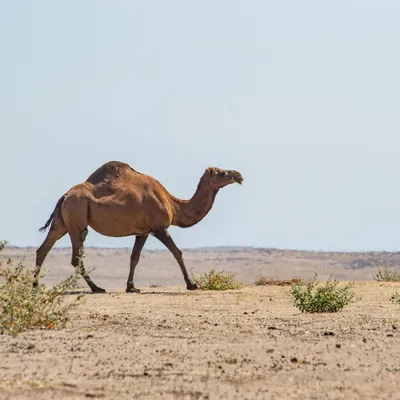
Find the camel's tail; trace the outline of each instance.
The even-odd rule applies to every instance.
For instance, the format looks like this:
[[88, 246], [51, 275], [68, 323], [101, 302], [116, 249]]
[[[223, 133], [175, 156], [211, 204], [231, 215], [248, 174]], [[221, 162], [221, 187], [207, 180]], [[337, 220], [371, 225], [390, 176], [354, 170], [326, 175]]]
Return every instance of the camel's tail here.
[[53, 212], [52, 213], [49, 218], [45, 225], [39, 229], [40, 232], [44, 232], [49, 226], [52, 222], [55, 216], [65, 197], [65, 195], [63, 195], [58, 201]]

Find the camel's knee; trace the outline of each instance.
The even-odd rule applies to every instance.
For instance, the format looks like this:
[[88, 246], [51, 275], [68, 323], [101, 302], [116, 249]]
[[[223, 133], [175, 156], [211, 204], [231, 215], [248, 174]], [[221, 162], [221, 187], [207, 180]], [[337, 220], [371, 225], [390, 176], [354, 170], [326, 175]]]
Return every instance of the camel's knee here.
[[71, 264], [74, 268], [78, 267], [79, 263], [79, 259], [75, 256], [72, 256], [71, 260]]
[[181, 250], [177, 249], [175, 253], [176, 260], [180, 262], [184, 261], [183, 260], [183, 254]]
[[37, 265], [41, 264], [42, 254], [43, 253], [41, 249], [42, 248], [40, 248], [36, 250], [36, 265]]
[[41, 267], [48, 252], [44, 251], [46, 250], [43, 244], [42, 246], [37, 249], [36, 252], [36, 266], [37, 266]]

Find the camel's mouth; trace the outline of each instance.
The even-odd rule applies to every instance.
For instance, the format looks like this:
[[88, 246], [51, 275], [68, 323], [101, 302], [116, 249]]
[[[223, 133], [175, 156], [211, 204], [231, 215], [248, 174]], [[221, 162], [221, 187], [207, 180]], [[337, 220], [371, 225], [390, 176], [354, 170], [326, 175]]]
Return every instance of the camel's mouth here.
[[241, 185], [243, 182], [243, 178], [241, 174], [240, 173], [235, 171], [233, 177], [234, 181], [239, 184]]

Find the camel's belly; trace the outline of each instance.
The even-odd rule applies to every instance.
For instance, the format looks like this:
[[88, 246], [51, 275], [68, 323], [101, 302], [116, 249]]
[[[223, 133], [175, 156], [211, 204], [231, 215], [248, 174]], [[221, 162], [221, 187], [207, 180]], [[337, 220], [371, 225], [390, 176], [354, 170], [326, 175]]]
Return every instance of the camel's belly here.
[[92, 209], [90, 213], [89, 212], [88, 224], [93, 230], [105, 236], [116, 237], [120, 237], [134, 235], [142, 235], [150, 233], [150, 229], [149, 228], [140, 214], [131, 213], [127, 216], [125, 212], [118, 213], [118, 209], [113, 208], [113, 213], [105, 212], [104, 208], [101, 212], [96, 212]]
[[89, 223], [89, 226], [98, 233], [105, 236], [112, 237], [122, 237], [134, 235], [143, 235], [151, 233], [148, 229], [144, 229], [142, 228], [118, 226], [119, 227], [108, 226], [104, 226], [93, 223]]

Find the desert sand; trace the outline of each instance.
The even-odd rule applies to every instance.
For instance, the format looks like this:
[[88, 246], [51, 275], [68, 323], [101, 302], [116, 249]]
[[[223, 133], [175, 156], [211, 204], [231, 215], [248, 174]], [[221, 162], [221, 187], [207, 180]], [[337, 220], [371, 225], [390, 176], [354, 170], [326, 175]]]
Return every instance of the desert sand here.
[[[123, 292], [128, 271], [129, 249], [88, 249], [86, 259], [88, 268], [97, 267], [92, 274], [93, 281], [107, 288], [108, 294], [89, 294], [83, 285], [82, 292], [86, 293], [65, 329], [52, 331], [29, 331], [14, 337], [0, 336], [0, 399], [198, 399], [400, 399], [400, 306], [390, 303], [389, 298], [394, 291], [400, 291], [400, 283], [372, 282], [377, 264], [396, 265], [399, 255], [395, 253], [314, 253], [260, 249], [221, 249], [188, 251], [184, 252], [187, 263], [197, 274], [213, 267], [232, 273], [249, 285], [242, 289], [222, 292], [186, 291], [179, 268], [167, 252], [145, 252], [137, 271], [137, 286], [143, 290], [141, 294], [127, 294]], [[333, 273], [341, 280], [357, 280], [354, 290], [361, 299], [335, 314], [304, 315], [292, 305], [287, 286], [254, 287], [253, 283], [261, 271], [265, 276], [283, 279], [299, 276], [311, 277], [315, 271], [322, 280]], [[71, 273], [69, 249], [55, 249], [44, 264], [50, 271], [45, 281], [49, 284]], [[6, 250], [1, 257], [26, 255], [26, 265], [33, 263], [34, 249], [11, 249]], [[69, 294], [68, 300], [75, 298], [78, 294]]]

